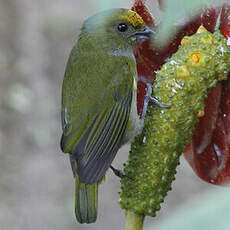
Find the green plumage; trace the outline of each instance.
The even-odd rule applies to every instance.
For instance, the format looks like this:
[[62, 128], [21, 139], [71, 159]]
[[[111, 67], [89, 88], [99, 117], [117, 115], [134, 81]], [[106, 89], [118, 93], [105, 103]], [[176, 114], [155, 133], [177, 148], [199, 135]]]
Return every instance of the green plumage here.
[[[128, 140], [127, 127], [131, 130], [137, 128], [132, 123], [136, 118], [135, 125], [140, 121], [136, 111], [136, 82], [137, 78], [136, 65], [133, 53], [133, 49], [138, 37], [144, 35], [135, 33], [145, 30], [145, 25], [142, 19], [133, 11], [122, 9], [113, 9], [98, 14], [86, 20], [82, 28], [78, 41], [72, 50], [68, 61], [64, 78], [62, 90], [62, 121], [63, 133], [61, 141], [61, 147], [63, 152], [70, 153], [71, 164], [76, 180], [76, 198], [75, 205], [76, 217], [80, 223], [90, 223], [96, 221], [97, 211], [97, 199], [98, 183], [101, 181], [120, 147], [124, 141], [124, 137]], [[119, 31], [119, 25], [124, 22], [128, 29], [125, 31]]]
[[98, 184], [97, 182], [92, 184], [86, 184], [79, 182], [78, 176], [75, 180], [75, 192], [76, 190], [75, 197], [75, 209], [76, 217], [79, 223], [90, 223], [95, 222], [97, 217], [98, 197]]

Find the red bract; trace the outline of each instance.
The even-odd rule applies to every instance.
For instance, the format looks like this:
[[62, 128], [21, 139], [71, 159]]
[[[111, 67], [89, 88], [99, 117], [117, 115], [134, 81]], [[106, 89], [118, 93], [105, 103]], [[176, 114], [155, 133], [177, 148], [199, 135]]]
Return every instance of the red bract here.
[[[222, 184], [230, 182], [230, 81], [225, 81], [213, 88], [205, 101], [205, 115], [196, 126], [196, 130], [192, 138], [191, 143], [187, 148], [185, 155], [185, 157], [199, 177], [210, 183], [217, 184]], [[222, 32], [227, 38], [230, 34], [230, 4], [225, 4], [221, 12], [222, 8], [208, 9], [205, 12], [198, 16], [182, 27], [166, 46], [160, 48], [149, 43], [149, 41], [142, 42], [138, 44], [135, 50], [135, 55], [137, 62], [137, 68], [139, 77], [137, 102], [138, 112], [140, 113], [142, 106], [145, 93], [145, 83], [149, 82], [153, 83], [155, 79], [155, 74], [171, 55], [176, 52], [180, 43], [182, 38], [187, 35], [191, 35], [196, 32], [200, 25], [204, 25], [209, 31], [213, 32], [216, 27], [219, 27]], [[150, 14], [145, 6], [145, 0], [136, 0], [132, 9], [139, 13], [142, 17], [146, 24], [154, 29], [154, 22]], [[218, 15], [221, 13], [220, 21], [218, 19]]]
[[[195, 33], [204, 20], [204, 24], [209, 30], [214, 31], [215, 23], [209, 24], [207, 19], [212, 22], [216, 21], [219, 12], [219, 8], [215, 10], [208, 10], [200, 16], [190, 21], [190, 23], [184, 25], [167, 45], [163, 47], [154, 46], [148, 41], [144, 41], [139, 43], [136, 47], [134, 51], [137, 63], [137, 68], [139, 80], [138, 87], [138, 93], [137, 97], [138, 103], [137, 102], [138, 113], [140, 114], [143, 103], [145, 92], [145, 83], [150, 82], [148, 83], [153, 83], [155, 79], [156, 71], [160, 69], [160, 68], [172, 54], [176, 52], [180, 43], [182, 38], [187, 35], [191, 35]], [[135, 11], [141, 15], [146, 24], [154, 30], [154, 21], [151, 15], [145, 5], [145, 0], [136, 0], [132, 8]]]
[[[223, 185], [230, 182], [230, 140], [229, 136], [230, 132], [230, 91], [229, 80], [223, 82], [214, 89], [211, 92], [205, 102], [206, 107], [205, 110], [205, 115], [196, 126], [196, 130], [192, 138], [191, 144], [186, 150], [185, 157], [199, 177], [208, 182], [219, 185]], [[230, 22], [229, 17], [230, 9], [229, 5], [225, 5], [222, 10], [221, 14], [220, 27], [219, 27], [223, 34], [228, 38], [230, 31]], [[216, 24], [219, 8], [214, 10], [216, 16], [210, 20], [206, 19], [205, 23], [211, 25]]]
[[229, 19], [230, 15], [230, 4], [228, 3], [229, 4], [225, 4], [222, 11], [221, 18], [220, 30], [221, 30], [225, 37], [230, 37], [230, 17]]

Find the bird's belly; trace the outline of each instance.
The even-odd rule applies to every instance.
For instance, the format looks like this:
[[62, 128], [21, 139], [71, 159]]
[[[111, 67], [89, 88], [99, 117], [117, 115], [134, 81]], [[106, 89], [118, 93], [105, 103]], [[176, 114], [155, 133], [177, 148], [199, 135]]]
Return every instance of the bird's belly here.
[[140, 118], [137, 112], [136, 94], [136, 91], [134, 91], [134, 93], [131, 107], [130, 116], [128, 121], [127, 128], [124, 135], [122, 142], [122, 144], [124, 144], [128, 142], [132, 141], [135, 136], [141, 133], [142, 130], [144, 125], [144, 121], [140, 119]]

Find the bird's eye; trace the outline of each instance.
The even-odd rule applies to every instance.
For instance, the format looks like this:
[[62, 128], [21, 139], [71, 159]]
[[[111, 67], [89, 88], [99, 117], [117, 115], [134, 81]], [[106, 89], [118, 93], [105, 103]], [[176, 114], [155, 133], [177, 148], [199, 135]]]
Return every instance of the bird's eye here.
[[127, 31], [128, 27], [129, 26], [125, 23], [120, 23], [117, 28], [120, 32], [124, 32]]

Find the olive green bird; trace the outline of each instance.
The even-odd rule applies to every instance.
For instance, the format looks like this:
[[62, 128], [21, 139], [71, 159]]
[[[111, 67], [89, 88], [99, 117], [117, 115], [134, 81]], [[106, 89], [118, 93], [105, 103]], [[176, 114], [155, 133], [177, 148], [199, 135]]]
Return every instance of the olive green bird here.
[[137, 41], [151, 38], [153, 33], [145, 24], [141, 17], [136, 13], [130, 10], [124, 9], [112, 9], [97, 14], [87, 19], [83, 25], [77, 42], [71, 52], [67, 65], [63, 83], [62, 94], [62, 120], [63, 134], [61, 140], [61, 148], [63, 152], [70, 154], [70, 159], [73, 172], [76, 179], [75, 204], [75, 211], [77, 220], [81, 223], [90, 223], [95, 222], [97, 217], [98, 195], [98, 185], [111, 165], [114, 158], [121, 145], [130, 140], [142, 130], [144, 120], [143, 118], [146, 111], [146, 102], [140, 119], [137, 113], [136, 101], [137, 79], [137, 72], [133, 49]]

